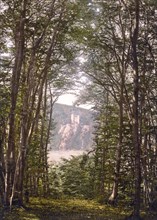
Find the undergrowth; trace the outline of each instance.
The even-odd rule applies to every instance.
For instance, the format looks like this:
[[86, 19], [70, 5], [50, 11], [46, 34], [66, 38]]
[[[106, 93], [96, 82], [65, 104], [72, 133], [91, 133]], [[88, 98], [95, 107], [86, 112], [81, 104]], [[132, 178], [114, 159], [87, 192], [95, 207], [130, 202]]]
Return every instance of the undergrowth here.
[[[9, 220], [50, 220], [48, 219], [53, 220], [53, 217], [57, 216], [61, 216], [65, 217], [69, 216], [73, 214], [80, 214], [83, 216], [88, 216], [90, 220], [91, 215], [92, 217], [96, 216], [97, 217], [92, 219], [98, 219], [102, 218], [106, 220], [121, 220], [125, 218], [126, 216], [130, 215], [131, 211], [129, 208], [125, 208], [124, 206], [120, 205], [115, 207], [108, 205], [101, 205], [97, 202], [93, 200], [71, 199], [58, 199], [56, 200], [48, 198], [49, 199], [41, 198], [31, 198], [29, 204], [25, 207], [27, 208], [20, 208], [14, 207], [12, 211], [13, 212], [4, 212], [4, 215], [2, 219]], [[83, 220], [83, 217], [79, 219]], [[69, 218], [64, 218], [67, 219]]]

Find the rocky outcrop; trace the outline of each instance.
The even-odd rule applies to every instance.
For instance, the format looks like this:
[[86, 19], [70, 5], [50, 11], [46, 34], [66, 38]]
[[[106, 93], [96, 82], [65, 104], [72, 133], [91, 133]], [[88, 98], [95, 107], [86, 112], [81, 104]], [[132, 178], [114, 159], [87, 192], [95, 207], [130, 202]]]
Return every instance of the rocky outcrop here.
[[73, 149], [74, 150], [80, 150], [84, 149], [85, 150], [90, 148], [92, 144], [92, 140], [93, 126], [92, 114], [89, 110], [76, 107], [59, 104], [55, 104], [54, 109], [53, 115], [55, 127], [54, 131], [54, 135], [51, 140], [51, 143], [52, 149], [59, 150], [69, 150]]

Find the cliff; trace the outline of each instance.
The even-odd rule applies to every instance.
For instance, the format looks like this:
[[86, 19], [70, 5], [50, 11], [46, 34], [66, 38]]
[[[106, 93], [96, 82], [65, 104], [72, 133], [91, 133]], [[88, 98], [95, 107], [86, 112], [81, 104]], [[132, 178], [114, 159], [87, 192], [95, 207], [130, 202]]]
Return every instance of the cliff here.
[[54, 126], [55, 128], [53, 134], [50, 145], [53, 150], [86, 150], [90, 148], [92, 144], [93, 123], [91, 111], [86, 109], [60, 104], [56, 104], [55, 103], [53, 112]]

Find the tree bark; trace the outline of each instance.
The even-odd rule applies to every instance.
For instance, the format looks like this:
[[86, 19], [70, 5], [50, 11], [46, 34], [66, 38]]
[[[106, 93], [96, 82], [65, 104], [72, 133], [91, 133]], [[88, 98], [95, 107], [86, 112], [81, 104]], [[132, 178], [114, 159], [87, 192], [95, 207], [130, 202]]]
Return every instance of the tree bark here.
[[16, 110], [17, 100], [19, 88], [19, 83], [23, 64], [24, 52], [24, 41], [25, 43], [24, 30], [25, 24], [26, 8], [27, 0], [23, 0], [21, 4], [20, 20], [16, 22], [15, 39], [15, 61], [13, 69], [11, 85], [11, 106], [10, 110], [9, 127], [8, 143], [7, 154], [7, 165], [5, 181], [6, 181], [6, 186], [5, 190], [6, 196], [5, 202], [7, 206], [9, 203], [10, 198], [13, 185], [15, 170], [16, 159], [15, 156], [15, 132], [16, 128], [15, 123]]
[[133, 143], [134, 147], [135, 163], [135, 169], [134, 167], [135, 173], [135, 186], [134, 203], [134, 207], [133, 216], [140, 219], [140, 214], [141, 186], [141, 151], [140, 146], [139, 127], [139, 80], [139, 76], [138, 57], [137, 48], [138, 44], [139, 24], [140, 4], [139, 0], [135, 0], [135, 20], [134, 18], [135, 26], [133, 31], [133, 35], [131, 36], [132, 50], [133, 69], [134, 71], [134, 90], [133, 117]]
[[115, 171], [113, 187], [112, 193], [109, 199], [109, 201], [111, 204], [115, 204], [116, 198], [117, 200], [118, 192], [119, 178], [120, 174], [121, 160], [122, 149], [123, 139], [123, 109], [124, 93], [124, 73], [122, 73], [121, 76], [121, 89], [119, 105], [119, 141], [116, 152], [116, 162]]
[[123, 46], [122, 51], [121, 58], [119, 62], [117, 51], [115, 49], [115, 56], [117, 59], [117, 64], [121, 80], [120, 83], [120, 96], [118, 104], [119, 104], [119, 138], [117, 147], [116, 152], [116, 161], [114, 179], [113, 188], [112, 193], [109, 199], [109, 202], [114, 205], [117, 199], [118, 193], [119, 179], [120, 175], [121, 161], [122, 152], [123, 140], [123, 135], [124, 111], [124, 100], [125, 82], [126, 66], [127, 60], [125, 59], [126, 45], [126, 38], [125, 27], [124, 27], [122, 22], [121, 11], [119, 11], [119, 21], [121, 29], [122, 35]]
[[4, 198], [5, 184], [4, 173], [5, 175], [4, 169], [5, 171], [4, 166], [4, 160], [3, 156], [4, 156], [3, 148], [2, 144], [3, 142], [0, 138], [0, 190], [1, 204], [3, 207], [4, 203]]

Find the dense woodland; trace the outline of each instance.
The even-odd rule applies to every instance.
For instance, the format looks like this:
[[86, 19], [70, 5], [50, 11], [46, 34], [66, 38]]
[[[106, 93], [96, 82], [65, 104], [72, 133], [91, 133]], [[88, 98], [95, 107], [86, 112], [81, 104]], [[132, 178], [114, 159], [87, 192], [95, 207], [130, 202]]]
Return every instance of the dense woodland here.
[[[132, 206], [132, 219], [140, 219], [140, 210], [148, 208], [155, 211], [157, 204], [157, 74], [157, 0], [151, 0], [47, 0], [0, 0], [0, 195], [2, 205], [12, 207], [12, 202], [16, 199], [20, 205], [23, 205], [25, 192], [29, 191], [30, 196], [46, 196], [50, 195], [55, 198], [60, 198], [67, 196], [98, 200], [103, 203], [108, 203], [115, 206], [121, 202], [127, 206]], [[49, 142], [51, 130], [54, 129], [52, 117], [53, 106], [59, 95], [64, 94], [67, 90], [75, 88], [79, 83], [85, 88], [76, 102], [93, 104], [93, 112], [95, 125], [93, 150], [83, 156], [66, 160], [60, 165], [49, 166], [48, 161]], [[84, 81], [80, 81], [81, 75], [85, 76]]]

